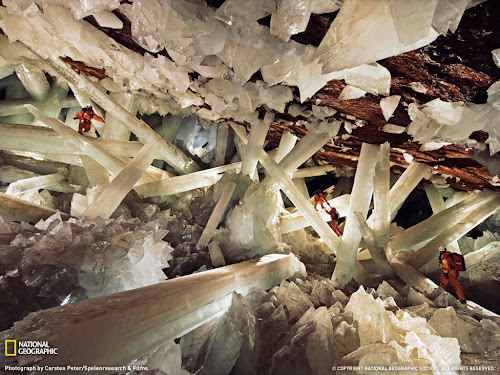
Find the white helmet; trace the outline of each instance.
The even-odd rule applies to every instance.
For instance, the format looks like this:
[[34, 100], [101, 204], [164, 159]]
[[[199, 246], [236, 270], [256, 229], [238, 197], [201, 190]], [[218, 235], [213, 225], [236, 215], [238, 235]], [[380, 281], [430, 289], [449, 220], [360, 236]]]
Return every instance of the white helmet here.
[[441, 246], [437, 249], [441, 252], [447, 251], [446, 250], [446, 248], [442, 246]]

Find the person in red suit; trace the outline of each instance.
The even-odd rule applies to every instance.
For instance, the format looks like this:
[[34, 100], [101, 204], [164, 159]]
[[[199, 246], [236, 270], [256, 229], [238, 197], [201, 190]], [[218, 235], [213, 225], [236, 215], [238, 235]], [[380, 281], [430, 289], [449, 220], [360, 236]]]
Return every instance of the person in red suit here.
[[317, 205], [320, 204], [321, 208], [324, 209], [323, 203], [326, 203], [331, 208], [330, 204], [327, 202], [326, 197], [327, 193], [326, 192], [321, 190], [317, 190], [314, 195], [314, 206], [317, 211]]
[[458, 276], [459, 272], [455, 268], [453, 257], [447, 249], [443, 247], [439, 247], [440, 254], [439, 255], [439, 262], [442, 266], [442, 273], [440, 277], [440, 287], [446, 291], [446, 289], [449, 283], [454, 288], [461, 303], [464, 304], [466, 303], [466, 298], [460, 283], [458, 280]]
[[86, 106], [73, 118], [75, 119], [79, 119], [79, 127], [78, 132], [79, 134], [83, 134], [83, 132], [89, 132], [91, 128], [91, 120], [93, 119], [104, 123], [104, 122], [103, 118], [94, 113], [92, 106]]
[[330, 224], [333, 231], [339, 236], [343, 235], [342, 234], [342, 232], [339, 226], [338, 222], [340, 217], [336, 209], [333, 206], [330, 211], [326, 210], [326, 212], [330, 215], [331, 219], [331, 220]]

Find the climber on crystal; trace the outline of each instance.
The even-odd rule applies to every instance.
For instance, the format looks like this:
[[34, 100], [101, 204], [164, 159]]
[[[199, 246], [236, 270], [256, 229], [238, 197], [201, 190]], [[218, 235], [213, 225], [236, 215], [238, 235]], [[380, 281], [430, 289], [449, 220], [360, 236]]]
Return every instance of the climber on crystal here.
[[325, 211], [330, 215], [331, 219], [331, 220], [330, 224], [333, 231], [339, 236], [343, 235], [342, 234], [342, 232], [340, 228], [339, 227], [338, 220], [339, 222], [340, 217], [336, 209], [333, 206], [330, 211], [326, 210]]
[[453, 254], [443, 247], [439, 247], [439, 262], [442, 266], [442, 273], [440, 277], [440, 287], [445, 290], [450, 283], [455, 290], [459, 299], [462, 304], [466, 304], [466, 298], [460, 283], [458, 280], [458, 276], [459, 272], [456, 268], [455, 260], [454, 259]]
[[79, 134], [83, 134], [83, 132], [89, 132], [91, 128], [91, 120], [93, 119], [104, 123], [104, 122], [103, 118], [94, 113], [92, 106], [88, 105], [90, 106], [83, 107], [81, 111], [73, 118], [75, 119], [79, 119], [79, 127], [78, 132]]
[[330, 204], [327, 202], [326, 197], [327, 193], [326, 192], [321, 190], [317, 190], [314, 194], [314, 207], [317, 211], [317, 205], [320, 204], [322, 209], [324, 209], [323, 203], [329, 204], [327, 205], [331, 208], [332, 208]]

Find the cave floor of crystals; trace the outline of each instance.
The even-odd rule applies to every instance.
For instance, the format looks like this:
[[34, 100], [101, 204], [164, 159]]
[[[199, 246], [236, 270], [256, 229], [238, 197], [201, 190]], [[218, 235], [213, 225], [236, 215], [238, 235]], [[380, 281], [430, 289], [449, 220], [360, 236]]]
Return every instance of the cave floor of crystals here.
[[[471, 19], [492, 10], [491, 2], [428, 0], [413, 4], [400, 0], [335, 0], [117, 1], [0, 1], [0, 352], [0, 373], [82, 373], [78, 366], [97, 366], [93, 372], [120, 375], [165, 374], [232, 375], [369, 373], [492, 374], [500, 372], [500, 174], [498, 154], [500, 150], [500, 45], [484, 42], [491, 50], [470, 68], [453, 54], [422, 69], [417, 60], [427, 53], [438, 56], [455, 47], [446, 40], [471, 28]], [[440, 245], [464, 256], [467, 269], [458, 275], [468, 301], [462, 305], [450, 284], [446, 291], [439, 287], [441, 271], [438, 259]], [[105, 122], [92, 121], [89, 131], [81, 131], [76, 115], [88, 104]], [[415, 59], [413, 68], [432, 71], [423, 78], [403, 69], [403, 57]], [[473, 34], [479, 40], [500, 34], [498, 27]], [[320, 208], [313, 197], [319, 189], [327, 196]], [[51, 348], [59, 348], [59, 355], [49, 355]]]

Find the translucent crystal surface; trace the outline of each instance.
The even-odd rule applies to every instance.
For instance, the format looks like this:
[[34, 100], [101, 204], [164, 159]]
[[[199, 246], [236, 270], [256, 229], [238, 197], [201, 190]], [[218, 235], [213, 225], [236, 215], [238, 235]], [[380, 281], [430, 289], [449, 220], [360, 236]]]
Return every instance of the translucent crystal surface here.
[[379, 146], [363, 143], [361, 151], [352, 192], [344, 231], [338, 254], [338, 258], [336, 267], [331, 279], [344, 285], [351, 280], [354, 270], [354, 265], [356, 261], [356, 256], [361, 238], [361, 234], [353, 216], [355, 212], [360, 212], [364, 217], [367, 214], [371, 200], [373, 189], [373, 178], [379, 150]]
[[271, 35], [277, 36], [284, 41], [288, 41], [291, 35], [297, 34], [305, 30], [307, 26], [311, 12], [311, 6], [312, 0], [281, 0], [277, 2], [277, 10], [272, 14], [270, 27]]

